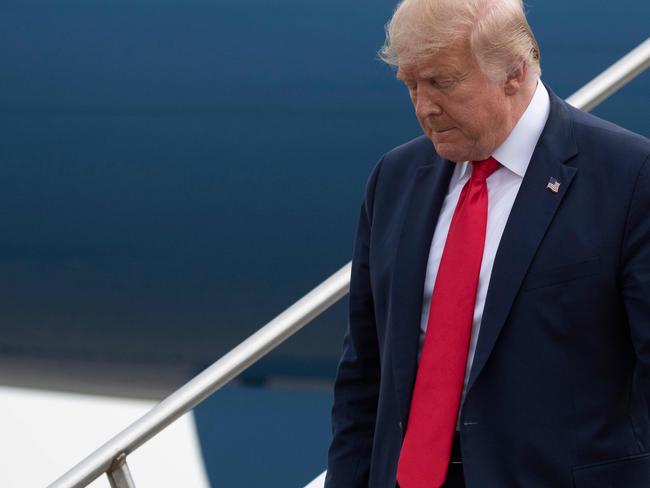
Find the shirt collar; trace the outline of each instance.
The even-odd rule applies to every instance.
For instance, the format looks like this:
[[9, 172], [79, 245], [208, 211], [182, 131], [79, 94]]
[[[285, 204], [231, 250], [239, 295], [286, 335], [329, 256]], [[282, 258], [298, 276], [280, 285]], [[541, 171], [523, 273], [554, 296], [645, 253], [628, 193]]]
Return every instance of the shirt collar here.
[[[506, 168], [520, 177], [524, 176], [539, 138], [547, 121], [550, 110], [550, 101], [548, 93], [542, 82], [538, 80], [536, 89], [530, 103], [505, 141], [491, 155]], [[461, 169], [461, 179], [469, 172], [469, 162], [464, 162]]]

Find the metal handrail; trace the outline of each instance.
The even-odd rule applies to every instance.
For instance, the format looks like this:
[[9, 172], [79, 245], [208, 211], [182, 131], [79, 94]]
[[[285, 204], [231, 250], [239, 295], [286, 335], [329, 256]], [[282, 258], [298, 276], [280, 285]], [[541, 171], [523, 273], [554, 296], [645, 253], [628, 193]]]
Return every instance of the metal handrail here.
[[585, 111], [589, 111], [595, 107], [641, 73], [650, 66], [650, 37], [623, 57], [622, 58], [568, 98], [565, 100], [570, 104]]
[[[99, 448], [51, 484], [48, 488], [82, 488], [103, 474], [113, 471], [117, 459], [124, 460], [128, 455], [265, 355], [347, 294], [349, 290], [351, 262], [338, 271], [239, 345], [197, 376], [162, 401], [146, 414]], [[650, 37], [644, 42], [583, 88], [566, 100], [575, 106], [587, 110], [592, 108], [650, 66]], [[125, 462], [119, 464], [124, 478], [128, 477], [128, 468]]]
[[110, 440], [54, 482], [48, 488], [82, 488], [110, 470], [114, 460], [121, 455], [128, 455], [181, 416], [228, 382], [236, 377], [248, 367], [300, 329], [348, 293], [349, 288], [351, 263], [348, 263], [338, 271], [306, 295], [212, 365], [169, 396], [133, 424]]

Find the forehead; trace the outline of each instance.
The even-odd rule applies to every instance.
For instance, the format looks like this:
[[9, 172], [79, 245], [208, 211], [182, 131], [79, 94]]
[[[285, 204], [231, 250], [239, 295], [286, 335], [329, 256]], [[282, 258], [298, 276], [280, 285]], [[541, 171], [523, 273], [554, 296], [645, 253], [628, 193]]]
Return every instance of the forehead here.
[[397, 79], [427, 78], [428, 77], [461, 75], [470, 71], [475, 68], [476, 62], [468, 49], [463, 49], [456, 47], [451, 48], [442, 49], [435, 53], [420, 61], [415, 62], [403, 63], [398, 66]]

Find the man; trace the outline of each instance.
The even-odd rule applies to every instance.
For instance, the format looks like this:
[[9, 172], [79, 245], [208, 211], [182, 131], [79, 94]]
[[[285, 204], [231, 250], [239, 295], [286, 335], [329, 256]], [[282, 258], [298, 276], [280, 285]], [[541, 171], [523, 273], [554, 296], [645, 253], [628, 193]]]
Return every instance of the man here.
[[539, 81], [539, 49], [524, 15], [521, 0], [403, 0], [390, 22], [382, 58], [397, 68], [397, 75], [407, 86], [424, 135], [386, 153], [370, 175], [355, 240], [350, 293], [349, 327], [336, 381], [326, 487], [369, 487], [571, 488], [599, 487], [648, 488], [650, 481], [650, 141], [568, 106]]

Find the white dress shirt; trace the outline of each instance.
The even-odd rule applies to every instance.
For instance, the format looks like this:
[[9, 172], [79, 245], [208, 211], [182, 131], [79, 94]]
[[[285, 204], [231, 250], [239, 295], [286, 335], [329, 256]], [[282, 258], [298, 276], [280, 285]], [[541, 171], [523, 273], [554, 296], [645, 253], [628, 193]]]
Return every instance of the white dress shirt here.
[[[549, 95], [543, 84], [539, 80], [535, 92], [527, 108], [503, 144], [495, 150], [492, 156], [503, 165], [487, 179], [488, 193], [488, 212], [485, 244], [478, 284], [461, 405], [464, 400], [469, 376], [475, 353], [486, 296], [496, 252], [512, 207], [536, 145], [547, 120], [550, 109]], [[471, 167], [469, 162], [457, 163], [453, 172], [448, 189], [433, 236], [428, 261], [425, 281], [419, 340], [418, 361], [423, 347], [433, 289], [450, 224], [461, 190], [470, 177]]]

